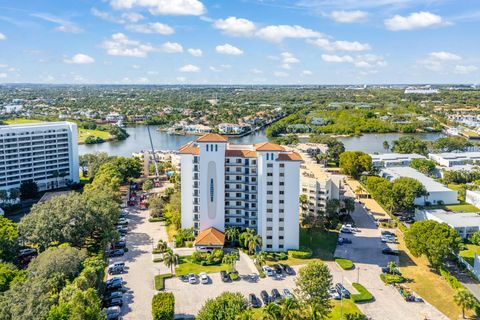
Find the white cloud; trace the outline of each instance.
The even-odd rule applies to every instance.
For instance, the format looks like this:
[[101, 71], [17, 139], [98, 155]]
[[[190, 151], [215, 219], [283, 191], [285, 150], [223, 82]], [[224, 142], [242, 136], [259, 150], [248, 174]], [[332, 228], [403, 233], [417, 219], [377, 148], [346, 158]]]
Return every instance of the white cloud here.
[[189, 51], [187, 52], [193, 56], [197, 57], [201, 57], [203, 54], [202, 50], [200, 49], [190, 48], [186, 51]]
[[55, 30], [68, 33], [80, 33], [84, 31], [84, 30], [77, 26], [73, 23], [72, 22], [53, 15], [48, 14], [44, 13], [32, 13], [31, 16], [38, 18], [43, 20], [58, 25], [53, 29]]
[[145, 43], [135, 40], [129, 39], [125, 34], [121, 33], [116, 33], [111, 36], [111, 39], [104, 41], [101, 46], [107, 51], [107, 54], [115, 56], [141, 57], [145, 57], [151, 52], [156, 50], [151, 44]]
[[131, 67], [134, 69], [140, 69], [140, 66], [139, 65], [133, 64]]
[[300, 60], [295, 57], [292, 53], [288, 52], [282, 52], [280, 58], [282, 63], [281, 67], [285, 69], [291, 69], [291, 65], [294, 64], [296, 64], [300, 62]]
[[313, 40], [306, 40], [310, 43], [318, 47], [328, 51], [363, 51], [372, 49], [368, 43], [361, 43], [357, 41], [331, 41], [325, 38], [320, 38]]
[[76, 26], [72, 25], [62, 25], [55, 27], [54, 30], [67, 33], [82, 33], [84, 30]]
[[364, 11], [357, 10], [353, 11], [346, 11], [340, 10], [342, 11], [335, 11], [331, 12], [330, 17], [331, 18], [337, 22], [342, 23], [353, 23], [363, 21], [368, 15], [368, 13]]
[[181, 76], [177, 77], [176, 76], [176, 80], [179, 82], [185, 82], [186, 80], [186, 78]]
[[280, 78], [284, 78], [289, 76], [289, 74], [285, 72], [281, 71], [276, 71], [275, 73], [274, 71], [274, 76]]
[[200, 68], [196, 66], [191, 64], [189, 64], [182, 66], [179, 70], [180, 72], [191, 73], [199, 72], [200, 70]]
[[216, 52], [220, 54], [235, 55], [242, 55], [243, 53], [244, 52], [240, 49], [234, 46], [227, 43], [225, 44], [216, 46]]
[[183, 52], [183, 47], [179, 43], [173, 42], [165, 42], [161, 47], [161, 51], [168, 53], [179, 53]]
[[7, 73], [0, 73], [0, 78], [7, 78]]
[[396, 15], [393, 17], [384, 21], [386, 28], [392, 31], [411, 30], [431, 27], [435, 26], [446, 25], [441, 16], [428, 12], [414, 12], [407, 16]]
[[132, 23], [135, 23], [144, 19], [145, 17], [141, 14], [134, 12], [126, 12], [122, 14], [122, 18], [123, 18], [128, 21]]
[[313, 72], [309, 70], [303, 70], [302, 73], [302, 75], [304, 75], [308, 76], [313, 75]]
[[268, 41], [275, 42], [280, 42], [287, 38], [314, 38], [323, 36], [318, 32], [311, 29], [304, 28], [300, 26], [296, 25], [273, 25], [262, 28], [255, 34], [259, 37]]
[[262, 74], [263, 74], [263, 71], [256, 68], [250, 70], [251, 72], [252, 73], [257, 75]]
[[5, 40], [8, 38], [2, 33], [0, 33], [0, 42], [1, 40]]
[[124, 23], [127, 22], [123, 19], [122, 19], [115, 17], [109, 13], [104, 11], [101, 11], [95, 8], [92, 8], [91, 10], [91, 14], [104, 20], [107, 21], [115, 23]]
[[220, 72], [223, 70], [214, 66], [210, 66], [209, 69], [210, 70], [214, 72]]
[[444, 51], [441, 51], [437, 52], [431, 52], [429, 55], [430, 58], [439, 60], [448, 61], [454, 61], [461, 60], [461, 57], [453, 53], [448, 52]]
[[256, 27], [254, 23], [249, 20], [241, 18], [237, 18], [232, 16], [225, 19], [219, 19], [214, 22], [214, 27], [220, 30], [224, 32], [222, 33], [228, 34], [234, 36], [251, 36]]
[[91, 57], [87, 55], [80, 53], [76, 54], [73, 57], [64, 59], [64, 62], [70, 64], [90, 64], [95, 62], [95, 60]]
[[454, 71], [454, 73], [459, 74], [469, 74], [474, 72], [478, 70], [478, 67], [477, 67], [473, 65], [456, 65]]
[[152, 33], [156, 33], [164, 35], [170, 35], [174, 33], [175, 31], [173, 28], [166, 24], [155, 22], [156, 23], [142, 24], [131, 24], [126, 26], [126, 29], [133, 32], [145, 33], [149, 34]]
[[346, 62], [353, 62], [353, 58], [349, 55], [342, 55], [344, 56], [336, 55], [322, 54], [321, 57], [325, 62], [339, 63]]
[[157, 15], [193, 15], [197, 16], [205, 13], [206, 9], [202, 2], [195, 0], [110, 0], [111, 6], [116, 9], [130, 9], [134, 7], [144, 7], [149, 9], [150, 13]]
[[364, 54], [366, 55], [362, 55], [356, 56], [353, 62], [355, 66], [355, 67], [365, 69], [375, 69], [379, 67], [384, 67], [388, 64], [387, 63], [382, 56], [380, 56], [372, 54]]

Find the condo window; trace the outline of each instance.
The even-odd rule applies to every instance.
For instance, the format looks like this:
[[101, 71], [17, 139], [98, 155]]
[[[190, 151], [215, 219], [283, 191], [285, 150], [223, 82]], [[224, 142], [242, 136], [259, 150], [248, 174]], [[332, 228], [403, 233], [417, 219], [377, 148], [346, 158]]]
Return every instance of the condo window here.
[[267, 200], [268, 205], [269, 204], [272, 204], [274, 202], [271, 200]]
[[280, 249], [283, 249], [284, 247], [283, 243], [282, 245], [281, 243], [279, 246]]
[[213, 178], [211, 178], [210, 183], [210, 199], [212, 203], [214, 200], [214, 183]]
[[273, 193], [273, 191], [267, 191], [268, 196], [269, 195], [272, 195]]
[[267, 218], [267, 222], [273, 222], [273, 219], [271, 218]]
[[266, 227], [267, 231], [272, 231], [272, 227], [267, 227], [267, 229]]
[[209, 150], [209, 145], [207, 143], [206, 148], [207, 153]]
[[271, 177], [272, 175], [273, 177], [273, 173], [267, 173], [267, 176]]
[[284, 186], [284, 182], [279, 182], [280, 187], [281, 186]]
[[282, 168], [286, 167], [285, 166], [285, 164], [281, 163], [279, 166]]
[[284, 239], [284, 236], [279, 236], [279, 239], [282, 240]]
[[279, 203], [282, 204], [284, 203], [284, 200], [279, 200]]
[[267, 182], [268, 187], [269, 186], [273, 185], [273, 182]]
[[284, 227], [279, 227], [279, 231], [284, 231]]
[[268, 165], [267, 163], [267, 167], [272, 168], [273, 166], [272, 162], [271, 164], [270, 162]]
[[268, 244], [266, 247], [269, 249], [273, 248], [272, 247], [272, 245]]
[[283, 222], [284, 220], [284, 218], [279, 218], [279, 222]]
[[267, 209], [267, 213], [273, 213], [273, 209]]
[[278, 192], [280, 193], [278, 194], [283, 195], [284, 193], [284, 191], [282, 190]]
[[218, 145], [215, 145], [215, 150], [217, 153], [218, 149]]
[[270, 236], [265, 237], [268, 239], [266, 240], [272, 240], [272, 238], [274, 237]]

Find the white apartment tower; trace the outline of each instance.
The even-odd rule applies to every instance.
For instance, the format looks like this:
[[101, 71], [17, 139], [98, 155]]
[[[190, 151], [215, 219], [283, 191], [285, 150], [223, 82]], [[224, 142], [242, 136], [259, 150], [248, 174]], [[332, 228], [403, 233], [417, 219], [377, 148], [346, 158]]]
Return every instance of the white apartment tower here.
[[301, 158], [298, 153], [287, 151], [281, 146], [268, 142], [252, 145], [238, 145], [230, 143], [226, 137], [216, 134], [207, 134], [180, 148], [181, 166], [182, 228], [193, 227], [197, 234], [211, 228], [224, 232], [225, 228], [230, 226], [242, 229], [249, 228], [255, 229], [262, 238], [262, 250], [280, 251], [299, 248], [299, 195], [300, 189], [299, 174]]
[[69, 122], [48, 122], [40, 123], [0, 126], [0, 190], [6, 190], [19, 187], [23, 181], [33, 180], [37, 183], [39, 190], [46, 190], [65, 186], [66, 181], [79, 182], [79, 161], [77, 139], [77, 125]]

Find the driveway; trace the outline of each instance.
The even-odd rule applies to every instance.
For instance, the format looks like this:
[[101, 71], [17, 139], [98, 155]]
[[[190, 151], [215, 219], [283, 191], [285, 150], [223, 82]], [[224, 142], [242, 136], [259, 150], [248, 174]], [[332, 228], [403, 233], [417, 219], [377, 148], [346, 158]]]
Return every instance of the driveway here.
[[124, 304], [122, 308], [123, 319], [152, 319], [151, 310], [151, 305], [152, 297], [156, 292], [154, 288], [154, 276], [159, 273], [168, 271], [162, 263], [152, 263], [152, 247], [161, 239], [167, 240], [166, 227], [161, 223], [152, 223], [148, 222], [149, 214], [148, 210], [139, 210], [135, 208], [129, 208], [129, 230], [126, 237], [128, 252], [122, 257], [111, 258], [110, 263], [118, 261], [124, 261], [127, 268], [127, 273], [120, 275], [125, 282], [125, 287], [128, 290], [124, 296]]
[[[351, 215], [358, 229], [354, 234], [342, 234], [342, 237], [346, 237], [352, 239], [352, 244], [346, 244], [341, 246], [337, 246], [335, 256], [347, 258], [351, 260], [356, 264], [354, 270], [344, 271], [334, 263], [328, 263], [333, 274], [341, 277], [348, 287], [353, 282], [358, 282], [365, 286], [375, 297], [375, 301], [370, 303], [358, 304], [359, 309], [364, 313], [375, 320], [379, 319], [392, 320], [402, 319], [403, 320], [445, 319], [449, 319], [428, 303], [420, 303], [406, 302], [394, 287], [385, 285], [380, 279], [381, 267], [387, 266], [388, 262], [392, 260], [398, 263], [398, 256], [393, 256], [383, 255], [380, 251], [388, 245], [381, 242], [381, 231], [376, 226], [372, 218], [360, 204], [356, 203], [354, 213]], [[396, 245], [388, 244], [392, 249], [396, 249]]]

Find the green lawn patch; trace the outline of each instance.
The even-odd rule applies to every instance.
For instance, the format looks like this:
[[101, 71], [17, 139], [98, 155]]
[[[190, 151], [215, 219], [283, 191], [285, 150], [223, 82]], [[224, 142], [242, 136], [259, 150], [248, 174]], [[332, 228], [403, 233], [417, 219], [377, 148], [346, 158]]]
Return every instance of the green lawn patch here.
[[197, 274], [203, 272], [210, 273], [219, 272], [223, 270], [229, 270], [229, 265], [223, 264], [218, 265], [204, 266], [197, 264], [190, 261], [191, 257], [189, 256], [181, 256], [179, 260], [180, 260], [178, 265], [175, 269], [175, 275], [178, 276], [185, 275], [191, 273]]
[[22, 124], [36, 123], [43, 122], [40, 120], [31, 119], [21, 118], [16, 118], [12, 119], [4, 120], [5, 123], [9, 125]]
[[369, 302], [373, 300], [374, 298], [372, 294], [362, 285], [359, 283], [352, 283], [352, 286], [360, 293], [356, 294], [351, 294], [350, 298], [353, 302], [358, 303]]
[[81, 143], [85, 143], [85, 140], [90, 136], [102, 138], [104, 140], [109, 140], [113, 139], [109, 132], [105, 131], [89, 129], [79, 128], [78, 131], [78, 142]]
[[459, 254], [462, 257], [472, 266], [474, 265], [474, 259], [475, 253], [480, 255], [480, 246], [471, 244], [466, 244], [465, 246], [465, 250], [460, 251]]
[[328, 231], [317, 229], [307, 230], [309, 229], [300, 228], [300, 246], [307, 247], [311, 249], [313, 253], [312, 257], [327, 261], [332, 261], [338, 238], [338, 231]]
[[159, 291], [164, 290], [165, 284], [164, 286], [165, 279], [173, 277], [172, 276], [172, 274], [168, 273], [170, 274], [164, 274], [156, 275], [154, 278], [155, 289]]
[[160, 222], [165, 221], [165, 218], [163, 217], [151, 217], [153, 218], [149, 218], [148, 221], [151, 222]]
[[399, 275], [382, 273], [381, 275], [380, 273], [380, 278], [386, 285], [397, 283], [404, 283], [406, 280], [403, 276]]
[[480, 212], [480, 209], [468, 203], [464, 202], [460, 202], [459, 204], [447, 205], [445, 205], [446, 208], [454, 212]]
[[335, 258], [335, 261], [342, 269], [347, 270], [353, 269], [354, 265], [352, 261], [348, 259], [340, 258]]
[[[343, 299], [341, 302], [337, 300], [332, 301], [332, 310], [330, 314], [327, 318], [327, 319], [332, 320], [345, 320], [347, 314], [362, 314], [361, 312], [352, 300], [348, 299]], [[342, 317], [340, 317], [340, 314], [342, 314]]]

